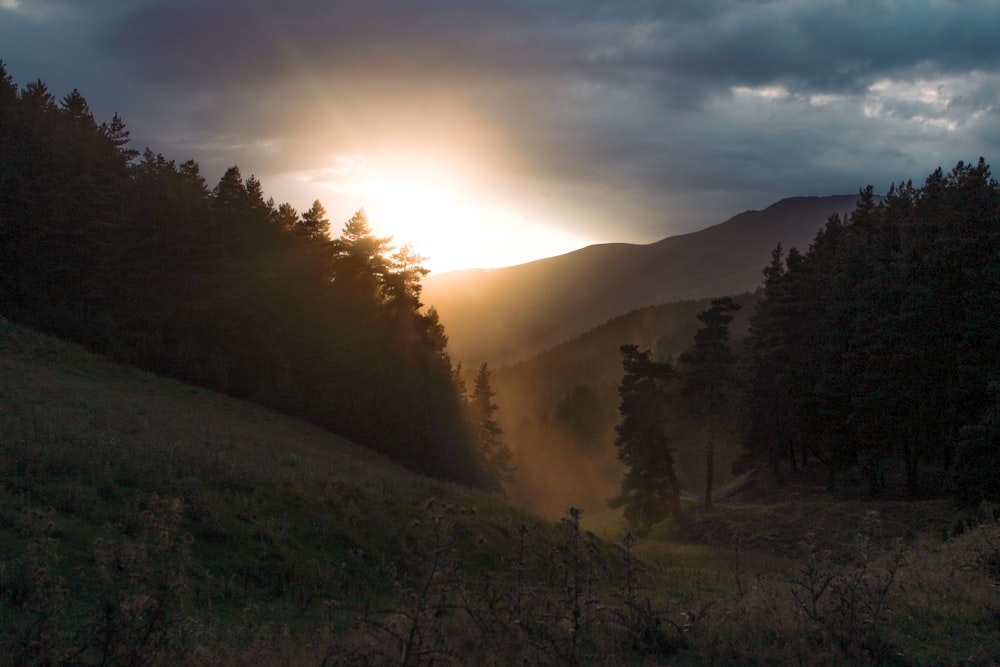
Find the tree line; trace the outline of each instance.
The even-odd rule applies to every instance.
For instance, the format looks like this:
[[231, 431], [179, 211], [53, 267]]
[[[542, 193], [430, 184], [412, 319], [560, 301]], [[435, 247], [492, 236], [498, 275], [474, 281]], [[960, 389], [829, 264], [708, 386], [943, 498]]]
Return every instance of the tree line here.
[[58, 101], [41, 80], [19, 88], [0, 61], [0, 311], [5, 317], [76, 341], [123, 362], [259, 403], [319, 424], [429, 475], [498, 489], [500, 474], [479, 454], [476, 411], [456, 387], [444, 330], [435, 311], [421, 304], [422, 258], [409, 246], [398, 247], [373, 233], [362, 209], [346, 222], [338, 238], [330, 238], [330, 223], [319, 200], [303, 213], [266, 197], [260, 181], [232, 166], [211, 189], [193, 159], [180, 164], [148, 149], [141, 153], [131, 148], [128, 129], [118, 115], [100, 124], [77, 89]]
[[[723, 301], [698, 315], [703, 324], [689, 352], [674, 365], [631, 346], [622, 346], [624, 364], [617, 446], [627, 471], [621, 495], [612, 502], [638, 508], [651, 495], [638, 489], [653, 486], [666, 500], [654, 502], [655, 513], [632, 509], [648, 522], [663, 519], [676, 509], [680, 484], [673, 478], [670, 435], [682, 419], [696, 419], [706, 430], [708, 503], [711, 498], [711, 429], [730, 424], [744, 451], [733, 472], [769, 471], [776, 483], [808, 467], [820, 467], [832, 491], [845, 473], [860, 477], [873, 498], [903, 491], [907, 496], [952, 495], [967, 503], [1000, 497], [1000, 189], [983, 158], [975, 165], [960, 162], [949, 174], [936, 169], [919, 188], [910, 182], [892, 186], [884, 197], [875, 196], [872, 186], [860, 191], [856, 209], [847, 217], [833, 215], [805, 252], [774, 248], [746, 338], [736, 349], [729, 348]], [[701, 386], [697, 396], [684, 388]]]

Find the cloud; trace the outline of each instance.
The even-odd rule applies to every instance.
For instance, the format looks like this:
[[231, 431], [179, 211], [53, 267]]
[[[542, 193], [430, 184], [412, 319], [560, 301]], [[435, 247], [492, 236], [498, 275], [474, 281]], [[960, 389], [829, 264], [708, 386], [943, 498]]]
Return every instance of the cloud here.
[[[1000, 76], [1000, 5], [993, 1], [715, 0], [704, 2], [521, 0], [506, 2], [435, 0], [213, 0], [101, 0], [87, 16], [74, 15], [76, 34], [65, 43], [53, 41], [72, 18], [34, 20], [35, 40], [49, 25], [48, 41], [89, 99], [87, 78], [93, 75], [103, 96], [113, 83], [129, 94], [125, 117], [135, 137], [180, 160], [194, 156], [210, 172], [232, 165], [284, 182], [358, 155], [389, 164], [388, 153], [446, 161], [468, 174], [467, 187], [488, 182], [497, 196], [531, 214], [605, 240], [652, 240], [790, 195], [852, 192], [870, 182], [880, 189], [902, 177], [920, 178], [937, 166], [997, 153]], [[0, 12], [24, 9], [28, 3], [4, 0]], [[104, 80], [88, 69], [91, 61], [105, 67]]]

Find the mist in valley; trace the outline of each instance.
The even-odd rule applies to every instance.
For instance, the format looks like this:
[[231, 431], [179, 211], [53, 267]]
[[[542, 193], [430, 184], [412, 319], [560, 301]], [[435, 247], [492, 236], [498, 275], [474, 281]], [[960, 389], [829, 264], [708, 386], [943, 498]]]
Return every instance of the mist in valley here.
[[[698, 328], [697, 313], [706, 308], [709, 300], [693, 300], [642, 308], [612, 319], [572, 340], [530, 358], [493, 370], [492, 382], [505, 444], [512, 450], [515, 470], [505, 489], [509, 501], [549, 519], [561, 517], [570, 506], [582, 509], [589, 515], [609, 512], [607, 501], [619, 492], [624, 471], [615, 446], [615, 426], [620, 422], [618, 389], [623, 374], [620, 344], [635, 343], [661, 360], [674, 361], [689, 347]], [[703, 497], [705, 481], [705, 439], [702, 425], [693, 422], [679, 410], [671, 428], [678, 475], [688, 497]], [[715, 439], [715, 488], [722, 488], [732, 478], [731, 469], [740, 452], [733, 429], [722, 429]], [[748, 292], [736, 299], [744, 305], [731, 327], [736, 344], [745, 334], [756, 296]]]

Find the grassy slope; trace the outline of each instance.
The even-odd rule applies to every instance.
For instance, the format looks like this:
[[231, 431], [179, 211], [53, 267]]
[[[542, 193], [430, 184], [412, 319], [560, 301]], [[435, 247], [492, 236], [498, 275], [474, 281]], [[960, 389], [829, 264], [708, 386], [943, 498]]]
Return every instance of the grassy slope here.
[[[395, 583], [418, 577], [434, 541], [427, 501], [434, 498], [434, 514], [448, 507], [457, 540], [472, 543], [470, 568], [494, 568], [509, 554], [520, 526], [526, 525], [539, 542], [552, 545], [559, 535], [555, 526], [512, 508], [497, 498], [412, 474], [369, 451], [318, 428], [247, 403], [114, 364], [71, 345], [0, 320], [0, 560], [9, 565], [40, 539], [58, 556], [58, 569], [71, 583], [71, 600], [95, 595], [95, 545], [137, 540], [157, 499], [178, 499], [181, 510], [179, 532], [193, 536], [191, 566], [195, 605], [235, 617], [251, 606], [259, 610], [258, 618], [309, 619], [330, 600], [370, 600], [392, 595]], [[19, 575], [0, 567], [1, 584], [12, 585]]]
[[851, 543], [870, 513], [878, 512], [880, 536], [886, 540], [901, 540], [910, 543], [926, 535], [947, 536], [973, 517], [969, 510], [958, 507], [948, 498], [919, 501], [863, 499], [864, 494], [858, 482], [843, 479], [837, 494], [825, 490], [823, 477], [802, 472], [796, 475], [789, 474], [783, 485], [777, 487], [752, 475], [744, 475], [734, 479], [716, 493], [716, 511], [705, 513], [699, 505], [692, 505], [685, 521], [667, 531], [673, 540], [709, 545], [728, 550], [739, 549], [789, 559], [802, 557], [801, 546], [807, 534], [813, 534], [821, 548], [834, 549]]
[[74, 346], [0, 321], [0, 395], [7, 526], [19, 506], [50, 505], [68, 522], [99, 526], [112, 516], [123, 499], [135, 494], [152, 493], [182, 497], [195, 535], [283, 532], [257, 505], [270, 504], [290, 522], [314, 526], [320, 518], [329, 534], [319, 541], [323, 550], [344, 548], [337, 531], [348, 530], [355, 546], [374, 548], [395, 523], [413, 520], [425, 499], [436, 497], [483, 507], [504, 520], [531, 521], [493, 499], [411, 474], [368, 450], [322, 430], [259, 407], [121, 366], [113, 365]]
[[[812, 628], [813, 660], [816, 664], [866, 662], [906, 665], [1000, 664], [1000, 525], [980, 525], [977, 513], [957, 506], [949, 499], [917, 501], [863, 499], [862, 483], [843, 480], [836, 496], [824, 490], [821, 475], [790, 475], [780, 488], [743, 475], [721, 490], [712, 513], [692, 504], [682, 522], [654, 530], [652, 543], [684, 554], [684, 546], [728, 563], [743, 602], [749, 600], [751, 615], [771, 613], [770, 631], [778, 635], [796, 624], [788, 622], [789, 606], [802, 615], [805, 607], [789, 598], [797, 593], [802, 600], [827, 586], [819, 596], [822, 619], [806, 621]], [[878, 623], [865, 616], [855, 640], [872, 648], [860, 635], [877, 625], [881, 652], [857, 654], [837, 645], [835, 654], [826, 653], [826, 642], [846, 643], [844, 627], [850, 627], [845, 608], [882, 608]], [[899, 569], [893, 574], [891, 562], [898, 556]], [[738, 617], [739, 604], [727, 612]], [[743, 621], [752, 626], [753, 617]]]
[[[721, 489], [713, 511], [707, 513], [698, 503], [687, 503], [681, 522], [656, 526], [638, 549], [663, 597], [684, 619], [693, 619], [691, 648], [674, 659], [675, 664], [811, 664], [1000, 665], [1000, 524], [980, 524], [978, 512], [958, 507], [949, 499], [915, 501], [859, 499], [862, 493], [847, 483], [835, 497], [823, 489], [822, 481], [803, 475], [789, 477], [781, 488], [740, 477]], [[619, 539], [623, 528], [620, 510], [592, 514], [584, 526], [607, 539]], [[815, 593], [817, 618], [810, 618], [801, 602]], [[875, 621], [869, 611], [881, 607]], [[894, 572], [891, 564], [897, 556], [899, 567]]]
[[[58, 632], [71, 647], [110, 600], [116, 604], [119, 635], [130, 612], [156, 594], [156, 580], [184, 581], [171, 631], [189, 660], [236, 664], [320, 664], [332, 644], [370, 652], [389, 646], [385, 623], [400, 621], [401, 614], [377, 616], [365, 635], [350, 624], [366, 601], [402, 610], [431, 572], [434, 591], [475, 591], [479, 626], [466, 624], [448, 640], [423, 635], [421, 646], [449, 645], [498, 661], [557, 662], [586, 654], [566, 633], [565, 593], [573, 571], [559, 565], [583, 558], [566, 551], [567, 532], [489, 496], [416, 476], [332, 434], [264, 409], [104, 361], [70, 345], [0, 321], [0, 649], [17, 645], [21, 656], [0, 664], [30, 662]], [[653, 657], [619, 652], [647, 635], [627, 633], [654, 627], [684, 650], [661, 661], [680, 664], [748, 664], [876, 662], [907, 664], [987, 664], [1000, 658], [999, 533], [974, 530], [942, 544], [941, 533], [957, 515], [946, 503], [830, 502], [820, 494], [730, 498], [709, 516], [694, 511], [681, 529], [660, 533], [638, 547], [646, 562], [643, 584], [665, 623], [646, 624], [641, 614], [612, 638], [613, 606], [623, 610], [619, 562], [606, 544], [587, 548], [605, 607], [583, 607], [589, 640], [615, 649], [602, 664], [654, 663]], [[907, 538], [906, 567], [896, 576], [876, 631], [867, 620], [844, 625], [842, 591], [857, 592], [862, 603], [874, 600], [892, 548], [880, 548], [862, 576], [849, 555], [869, 511], [881, 512], [880, 539]], [[807, 619], [793, 597], [806, 564], [800, 542], [811, 531], [836, 557], [817, 566], [837, 583], [820, 598], [820, 620]], [[510, 575], [522, 578], [525, 612], [545, 629], [534, 636], [510, 617]], [[593, 517], [584, 525], [610, 537], [619, 535], [620, 521], [610, 514]], [[446, 567], [439, 562], [435, 526], [447, 525], [448, 553], [460, 563]], [[428, 617], [420, 621], [451, 633], [464, 616]], [[520, 526], [529, 527], [529, 550], [518, 554]], [[91, 649], [77, 658], [81, 664], [97, 663], [100, 656]], [[464, 584], [440, 581], [439, 571]], [[110, 552], [116, 567], [102, 570]]]

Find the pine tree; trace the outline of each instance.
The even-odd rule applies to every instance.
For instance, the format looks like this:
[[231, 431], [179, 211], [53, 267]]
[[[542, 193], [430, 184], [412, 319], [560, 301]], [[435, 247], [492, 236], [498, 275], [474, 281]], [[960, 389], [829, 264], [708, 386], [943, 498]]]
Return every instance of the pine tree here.
[[764, 279], [762, 293], [755, 307], [755, 312], [751, 319], [749, 332], [744, 342], [743, 365], [743, 376], [747, 389], [742, 408], [742, 421], [741, 442], [743, 453], [732, 469], [735, 475], [766, 465], [780, 481], [780, 463], [787, 454], [787, 444], [789, 429], [787, 416], [783, 409], [785, 384], [783, 360], [786, 353], [787, 340], [784, 334], [787, 329], [781, 306], [784, 295], [786, 270], [780, 243], [772, 252], [771, 261], [763, 271]]
[[236, 208], [241, 204], [247, 201], [248, 197], [241, 173], [238, 166], [234, 165], [226, 170], [213, 192], [217, 208], [225, 210], [227, 207]]
[[808, 450], [826, 469], [828, 490], [834, 490], [837, 472], [849, 469], [857, 461], [857, 442], [850, 419], [854, 379], [844, 372], [842, 367], [848, 344], [845, 324], [853, 310], [838, 283], [837, 274], [846, 235], [846, 221], [834, 213], [817, 235], [804, 259], [804, 275], [795, 280], [801, 305], [798, 317], [796, 363], [802, 364], [796, 373], [804, 379], [799, 388], [805, 394], [798, 399], [800, 439], [808, 445]]
[[777, 256], [765, 273], [765, 289], [748, 337], [747, 418], [743, 434], [748, 464], [788, 460], [804, 464], [807, 451], [826, 466], [831, 488], [836, 472], [860, 465], [873, 495], [886, 493], [895, 468], [901, 471], [909, 495], [945, 490], [943, 481], [950, 478], [967, 501], [992, 485], [992, 471], [980, 476], [978, 468], [992, 460], [995, 443], [995, 398], [988, 389], [1000, 374], [1000, 346], [995, 345], [1000, 275], [1000, 188], [982, 159], [977, 165], [958, 164], [949, 174], [938, 168], [918, 190], [910, 183], [892, 187], [884, 197], [877, 197], [870, 186], [860, 192], [856, 207], [847, 221], [832, 217], [804, 256], [789, 254], [783, 273]]
[[469, 399], [468, 396], [467, 384], [463, 375], [463, 367], [462, 362], [458, 362], [451, 370], [451, 381], [455, 393], [462, 405], [467, 405]]
[[371, 228], [365, 211], [361, 208], [344, 225], [341, 236], [329, 243], [330, 259], [330, 280], [343, 297], [364, 308], [368, 307], [382, 300], [385, 278], [389, 270], [389, 260], [387, 256], [391, 249], [391, 237], [376, 237]]
[[624, 516], [631, 530], [640, 535], [648, 533], [651, 526], [672, 516], [676, 518], [680, 515], [680, 485], [674, 470], [674, 459], [671, 439], [667, 436], [664, 410], [667, 386], [677, 377], [671, 364], [651, 361], [649, 350], [640, 352], [636, 345], [624, 345], [620, 348], [623, 358], [624, 375], [619, 388], [621, 422], [616, 426], [618, 457], [626, 467], [619, 494], [607, 502], [611, 508], [624, 507]]
[[714, 446], [723, 413], [729, 406], [735, 381], [734, 367], [736, 358], [729, 344], [729, 325], [740, 306], [730, 297], [712, 300], [710, 308], [699, 313], [697, 317], [703, 324], [696, 334], [692, 347], [679, 358], [683, 382], [681, 390], [683, 401], [704, 426], [706, 441], [706, 470], [705, 509], [711, 509], [714, 474]]
[[475, 380], [470, 405], [475, 430], [478, 449], [486, 472], [496, 489], [500, 489], [502, 482], [511, 480], [513, 472], [511, 465], [512, 452], [501, 440], [503, 432], [495, 417], [498, 406], [492, 401], [495, 394], [490, 385], [490, 371], [486, 362], [480, 364]]
[[275, 211], [273, 217], [274, 223], [281, 229], [287, 232], [292, 232], [299, 223], [299, 215], [295, 208], [286, 202], [279, 205]]
[[326, 217], [326, 213], [325, 209], [319, 200], [315, 200], [309, 210], [302, 214], [301, 219], [295, 227], [296, 233], [306, 238], [316, 241], [329, 241], [330, 222]]
[[978, 423], [966, 427], [961, 430], [956, 446], [956, 463], [951, 474], [953, 487], [959, 500], [968, 505], [972, 505], [983, 500], [1000, 501], [1000, 380], [992, 384], [988, 392], [993, 403], [984, 413]]

